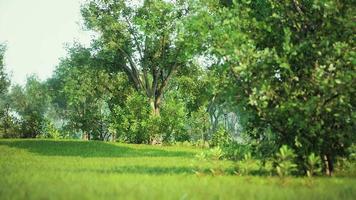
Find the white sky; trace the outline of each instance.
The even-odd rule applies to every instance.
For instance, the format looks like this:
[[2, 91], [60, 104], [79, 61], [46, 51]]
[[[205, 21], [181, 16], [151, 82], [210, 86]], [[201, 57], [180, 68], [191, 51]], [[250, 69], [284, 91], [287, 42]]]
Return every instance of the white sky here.
[[6, 42], [7, 46], [7, 50], [5, 56], [5, 64], [7, 69], [10, 73], [12, 83], [24, 84], [27, 76], [31, 74], [37, 74], [40, 79], [43, 80], [51, 76], [52, 72], [59, 61], [59, 58], [66, 55], [64, 47], [64, 43], [73, 43], [74, 40], [77, 40], [83, 44], [89, 44], [91, 38], [90, 33], [82, 30], [81, 24], [80, 6], [85, 0], [0, 0], [0, 43]]

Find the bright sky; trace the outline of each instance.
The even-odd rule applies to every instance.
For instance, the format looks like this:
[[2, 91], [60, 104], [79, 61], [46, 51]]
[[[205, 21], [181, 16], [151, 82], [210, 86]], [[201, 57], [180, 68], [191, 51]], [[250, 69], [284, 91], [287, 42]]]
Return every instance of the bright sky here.
[[5, 64], [8, 72], [10, 72], [12, 81], [14, 83], [24, 84], [27, 76], [33, 74], [37, 74], [40, 79], [43, 80], [51, 76], [52, 72], [59, 61], [59, 58], [66, 55], [64, 47], [64, 43], [72, 43], [76, 40], [86, 45], [90, 43], [91, 38], [90, 33], [83, 31], [81, 26], [80, 6], [85, 0], [0, 0], [0, 43], [6, 42], [7, 46], [7, 50], [5, 56]]

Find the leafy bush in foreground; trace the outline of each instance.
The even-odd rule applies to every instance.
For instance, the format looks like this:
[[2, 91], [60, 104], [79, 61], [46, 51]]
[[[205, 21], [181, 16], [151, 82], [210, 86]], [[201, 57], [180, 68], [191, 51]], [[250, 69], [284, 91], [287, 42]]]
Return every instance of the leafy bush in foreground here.
[[316, 174], [321, 172], [321, 161], [320, 157], [316, 155], [313, 153], [312, 153], [308, 156], [307, 161], [306, 167], [307, 169], [307, 176], [310, 177], [311, 177]]
[[276, 171], [278, 175], [282, 177], [291, 175], [291, 174], [297, 170], [297, 166], [294, 162], [294, 160], [296, 156], [293, 150], [288, 147], [287, 145], [283, 145], [276, 154]]

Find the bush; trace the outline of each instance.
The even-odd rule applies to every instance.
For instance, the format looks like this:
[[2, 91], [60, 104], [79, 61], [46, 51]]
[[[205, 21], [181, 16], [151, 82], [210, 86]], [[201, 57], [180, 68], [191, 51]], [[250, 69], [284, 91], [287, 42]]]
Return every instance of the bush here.
[[351, 161], [356, 161], [356, 145], [354, 144], [352, 144], [347, 150], [348, 155], [348, 159]]
[[150, 143], [150, 133], [156, 133], [155, 129], [159, 130], [155, 124], [159, 119], [154, 119], [150, 118], [151, 114], [151, 109], [148, 99], [138, 93], [134, 93], [127, 97], [124, 105], [115, 107], [112, 117], [112, 122], [110, 126], [111, 128], [116, 129], [117, 137], [119, 141], [123, 141], [129, 143]]
[[243, 160], [245, 155], [250, 153], [251, 155], [251, 146], [249, 145], [241, 144], [237, 142], [231, 142], [222, 147], [222, 149], [224, 153], [224, 158], [231, 160]]
[[292, 173], [296, 171], [297, 167], [297, 166], [294, 162], [294, 160], [296, 156], [293, 150], [288, 147], [287, 145], [283, 145], [276, 154], [276, 171], [279, 176], [282, 177], [291, 175]]
[[48, 120], [44, 120], [42, 123], [41, 134], [37, 136], [41, 138], [48, 138], [59, 139], [61, 136], [60, 131], [56, 128], [52, 122]]
[[236, 173], [242, 175], [249, 175], [256, 174], [258, 171], [259, 173], [261, 163], [259, 160], [253, 159], [251, 154], [250, 152], [245, 154], [243, 159], [237, 162], [236, 169]]
[[356, 145], [354, 144], [347, 149], [348, 157], [346, 158], [341, 158], [343, 157], [338, 158], [338, 161], [336, 165], [336, 173], [338, 176], [355, 177], [356, 177]]
[[200, 141], [207, 140], [207, 131], [208, 131], [211, 124], [210, 125], [210, 120], [208, 112], [206, 110], [208, 109], [204, 106], [202, 106], [196, 111], [192, 112], [188, 120], [187, 124], [189, 127], [187, 131], [192, 141]]
[[231, 143], [232, 141], [232, 137], [229, 132], [226, 131], [223, 127], [219, 127], [219, 128], [213, 135], [211, 139], [211, 145], [215, 147], [215, 146], [222, 147], [223, 147]]
[[218, 160], [222, 158], [224, 154], [221, 148], [220, 147], [217, 147], [210, 149], [207, 154], [207, 157], [212, 160]]
[[198, 154], [197, 153], [195, 157], [199, 160], [204, 160], [217, 161], [221, 159], [221, 157], [222, 159], [224, 154], [221, 148], [220, 147], [216, 147], [202, 152]]
[[307, 176], [310, 177], [311, 177], [316, 174], [321, 172], [321, 161], [320, 157], [317, 156], [313, 153], [312, 153], [308, 156], [307, 161], [306, 167], [307, 169]]
[[189, 141], [192, 139], [186, 129], [187, 120], [187, 113], [185, 105], [183, 101], [179, 99], [175, 99], [171, 97], [167, 97], [162, 105], [160, 113], [160, 120], [159, 129], [158, 133], [163, 137], [163, 142], [167, 143], [171, 143], [175, 141]]

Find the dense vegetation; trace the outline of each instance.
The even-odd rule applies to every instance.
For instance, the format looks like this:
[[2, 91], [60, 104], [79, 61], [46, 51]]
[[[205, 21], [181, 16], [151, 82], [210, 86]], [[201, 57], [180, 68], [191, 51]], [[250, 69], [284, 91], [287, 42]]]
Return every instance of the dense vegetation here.
[[[341, 175], [355, 175], [355, 89], [356, 81], [355, 29], [354, 25], [355, 3], [349, 0], [325, 0], [321, 1], [287, 0], [278, 1], [270, 0], [253, 1], [241, 0], [230, 1], [216, 0], [179, 0], [175, 1], [145, 0], [138, 3], [128, 3], [122, 0], [89, 0], [81, 9], [85, 28], [98, 34], [89, 47], [77, 43], [67, 47], [68, 55], [61, 60], [51, 78], [40, 82], [36, 76], [30, 76], [25, 85], [10, 85], [2, 63], [6, 46], [0, 45], [0, 129], [0, 136], [6, 138], [29, 138], [82, 139], [142, 144], [185, 145], [211, 149], [198, 153], [197, 157], [203, 160], [210, 158], [233, 160], [238, 167], [237, 174], [256, 175], [278, 175], [282, 177], [292, 175], [332, 175], [334, 171]], [[91, 148], [87, 148], [86, 153], [91, 154]]]

